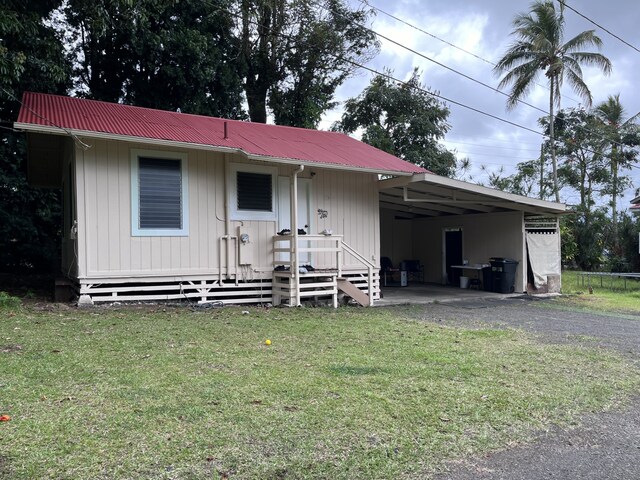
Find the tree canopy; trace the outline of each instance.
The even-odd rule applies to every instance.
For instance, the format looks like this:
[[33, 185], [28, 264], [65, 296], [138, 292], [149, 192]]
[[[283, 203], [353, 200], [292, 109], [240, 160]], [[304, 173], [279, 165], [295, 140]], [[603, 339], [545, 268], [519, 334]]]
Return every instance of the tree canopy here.
[[240, 44], [234, 33], [233, 17], [228, 11], [231, 2], [224, 0], [213, 0], [206, 2], [198, 0], [142, 0], [135, 2], [128, 0], [69, 0], [64, 9], [68, 37], [75, 40], [72, 55], [76, 88], [86, 97], [106, 101], [127, 103], [146, 107], [233, 118], [244, 118], [242, 103], [242, 82], [238, 60]]
[[376, 76], [359, 96], [348, 100], [345, 104], [344, 113], [340, 121], [333, 126], [334, 130], [350, 133], [362, 129], [362, 141], [382, 150], [423, 167], [435, 173], [446, 176], [452, 176], [456, 168], [456, 156], [438, 143], [451, 128], [447, 121], [449, 114], [448, 108], [427, 92], [426, 88], [421, 83], [419, 74], [416, 68], [408, 81], [401, 83], [394, 82], [386, 76]]
[[0, 269], [16, 272], [22, 269], [33, 269], [49, 271], [55, 268], [59, 257], [60, 205], [59, 191], [33, 188], [28, 185], [25, 170], [26, 160], [24, 135], [13, 131], [10, 126], [17, 116], [21, 94], [25, 90], [64, 94], [69, 86], [70, 68], [64, 57], [64, 49], [59, 35], [43, 21], [57, 5], [57, 1], [41, 1], [29, 2], [3, 2], [0, 8], [0, 122], [0, 215]]
[[324, 112], [334, 106], [333, 97], [336, 89], [355, 69], [354, 63], [362, 62], [377, 53], [378, 43], [373, 33], [361, 26], [370, 16], [368, 9], [351, 10], [343, 0], [241, 0], [241, 56], [245, 81], [244, 86], [251, 121], [265, 123], [267, 119], [267, 106], [272, 110], [276, 124], [315, 128]]

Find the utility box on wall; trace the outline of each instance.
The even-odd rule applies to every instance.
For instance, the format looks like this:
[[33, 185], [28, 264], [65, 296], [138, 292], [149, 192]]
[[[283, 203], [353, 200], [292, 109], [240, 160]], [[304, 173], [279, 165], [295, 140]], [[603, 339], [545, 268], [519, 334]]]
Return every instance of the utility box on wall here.
[[253, 248], [254, 246], [252, 242], [254, 235], [252, 229], [245, 227], [238, 227], [238, 261], [239, 265], [253, 265]]

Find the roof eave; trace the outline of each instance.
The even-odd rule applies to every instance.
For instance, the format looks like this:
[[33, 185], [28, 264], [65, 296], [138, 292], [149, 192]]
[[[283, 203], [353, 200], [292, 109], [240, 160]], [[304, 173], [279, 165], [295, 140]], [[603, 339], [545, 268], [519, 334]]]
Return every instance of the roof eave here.
[[401, 178], [382, 180], [379, 181], [379, 190], [390, 188], [407, 186], [412, 183], [419, 182], [424, 182], [446, 187], [454, 188], [478, 195], [482, 195], [494, 198], [494, 199], [529, 207], [536, 211], [542, 211], [558, 215], [573, 213], [568, 210], [565, 204], [536, 199], [497, 190], [463, 181], [428, 173], [417, 173], [408, 178]]
[[219, 146], [142, 137], [73, 129], [27, 123], [14, 122], [15, 129], [38, 133], [73, 136], [106, 140], [113, 140], [166, 146], [176, 148], [194, 149], [237, 154], [243, 155], [245, 158], [258, 161], [286, 164], [311, 166], [328, 169], [397, 176], [410, 177], [415, 173], [401, 171], [377, 169], [321, 162], [316, 162], [291, 158], [274, 157], [265, 155], [250, 154], [240, 148]]

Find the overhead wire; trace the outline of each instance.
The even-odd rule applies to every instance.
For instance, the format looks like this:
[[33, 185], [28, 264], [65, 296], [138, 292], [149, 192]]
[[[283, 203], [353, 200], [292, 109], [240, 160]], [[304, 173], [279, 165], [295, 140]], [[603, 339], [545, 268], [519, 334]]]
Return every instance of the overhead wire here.
[[[436, 60], [393, 39], [362, 24], [354, 22], [358, 27], [370, 32], [378, 37], [402, 48], [424, 59], [450, 71], [480, 85], [508, 98], [511, 96], [503, 91], [462, 72], [456, 69]], [[516, 102], [526, 105], [547, 115], [549, 114], [545, 110], [540, 108], [521, 99], [516, 99]], [[316, 3], [317, 6], [328, 11], [327, 7], [321, 4]]]
[[[339, 54], [331, 53], [334, 58], [338, 59], [350, 64], [356, 68], [360, 68], [376, 75], [422, 92], [430, 96], [451, 104], [456, 105], [474, 112], [510, 125], [523, 130], [528, 131], [549, 140], [549, 135], [539, 131], [484, 111], [466, 104], [449, 98], [438, 93], [433, 92], [420, 86], [412, 85], [405, 81], [399, 79], [387, 72], [382, 72], [345, 57]], [[236, 18], [242, 20], [261, 28], [268, 28], [256, 21], [245, 19], [239, 14], [218, 6], [214, 6], [215, 9], [223, 11]], [[275, 35], [276, 36], [284, 39], [291, 40], [291, 36], [280, 33]], [[588, 149], [584, 150], [590, 153], [600, 155], [602, 154]], [[375, 35], [376, 32], [360, 24], [356, 25], [371, 30]], [[616, 141], [612, 142], [620, 146], [625, 146]], [[640, 169], [639, 166], [632, 165], [632, 167]], [[316, 5], [326, 10], [326, 8], [317, 4]], [[586, 131], [590, 133], [598, 133], [587, 130]], [[603, 135], [599, 134], [603, 139]], [[605, 158], [609, 157], [605, 154]]]
[[[360, 0], [361, 3], [365, 4], [370, 8], [383, 14], [384, 15], [397, 21], [426, 35], [458, 50], [484, 62], [494, 67], [496, 66], [496, 63], [470, 51], [456, 45], [424, 29], [402, 19], [384, 10], [369, 3], [370, 0]], [[568, 99], [577, 104], [581, 104], [582, 102], [564, 94], [563, 97]], [[547, 90], [549, 90], [549, 86], [535, 82], [534, 83], [538, 86]]]
[[[364, 29], [383, 39], [391, 42], [400, 47], [405, 49], [410, 52], [428, 60], [453, 72], [492, 90], [505, 96], [510, 97], [506, 93], [474, 78], [433, 59], [413, 49], [391, 39], [364, 25], [356, 23], [359, 27]], [[547, 111], [526, 102], [519, 99], [516, 101], [539, 111], [548, 116], [551, 114]], [[583, 127], [586, 132], [595, 134], [604, 139], [604, 136], [599, 132]], [[361, 0], [361, 2], [376, 10], [383, 12], [388, 15], [390, 15], [380, 9], [372, 6], [365, 0]], [[316, 3], [317, 6], [329, 12], [328, 8], [321, 4]], [[625, 148], [620, 142], [612, 141], [612, 143]], [[446, 101], [462, 106], [460, 103], [447, 99]], [[501, 118], [484, 112], [480, 112], [495, 118]], [[533, 130], [527, 128], [520, 125], [520, 128], [525, 128], [532, 132]], [[502, 121], [511, 122], [502, 118]], [[421, 31], [418, 27], [413, 26], [413, 28], [417, 28]], [[464, 107], [474, 109], [471, 107], [466, 106]], [[361, 66], [367, 70], [367, 67]], [[403, 23], [407, 23], [401, 20]], [[393, 18], [398, 18], [393, 16]]]
[[620, 37], [606, 28], [580, 12], [568, 4], [563, 0], [558, 0], [560, 4], [567, 8], [586, 20], [604, 31], [621, 42], [639, 53], [640, 53], [640, 49]]
[[46, 117], [37, 112], [30, 107], [26, 105], [12, 93], [3, 87], [0, 88], [5, 94], [25, 108], [34, 115], [46, 122], [50, 125], [63, 131], [67, 134], [84, 150], [91, 148], [91, 146], [85, 143], [74, 133], [70, 130], [57, 124]]

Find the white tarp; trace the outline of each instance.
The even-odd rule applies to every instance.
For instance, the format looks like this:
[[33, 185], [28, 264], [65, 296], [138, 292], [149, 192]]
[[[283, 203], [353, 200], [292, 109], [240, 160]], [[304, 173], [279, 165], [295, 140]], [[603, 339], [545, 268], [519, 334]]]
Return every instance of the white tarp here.
[[558, 233], [527, 232], [526, 237], [530, 263], [534, 279], [534, 283], [536, 288], [547, 285], [547, 275], [560, 275], [561, 273], [559, 242]]

